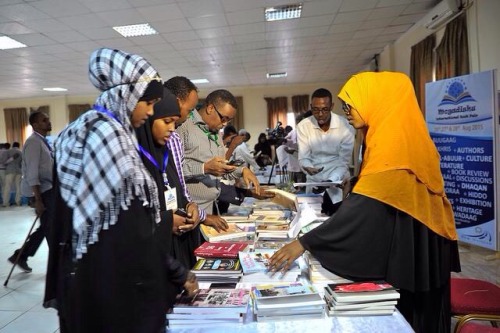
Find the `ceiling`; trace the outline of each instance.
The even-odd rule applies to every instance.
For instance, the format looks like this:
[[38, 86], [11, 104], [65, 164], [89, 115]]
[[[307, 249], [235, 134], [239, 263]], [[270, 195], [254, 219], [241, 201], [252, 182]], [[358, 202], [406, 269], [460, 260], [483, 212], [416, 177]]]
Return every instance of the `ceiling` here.
[[[0, 0], [0, 36], [6, 35], [29, 46], [21, 49], [0, 50], [0, 99], [25, 98], [63, 94], [72, 95], [96, 94], [96, 90], [89, 82], [87, 72], [89, 54], [98, 47], [111, 47], [142, 55], [152, 63], [164, 79], [177, 75], [194, 79], [207, 78], [211, 83], [197, 85], [202, 88], [278, 85], [344, 81], [349, 75], [366, 67], [373, 57], [398, 38], [425, 15], [436, 4], [437, 0], [296, 0], [303, 3], [302, 17], [298, 19], [270, 22], [264, 22], [264, 7], [294, 3], [294, 0]], [[124, 38], [111, 28], [111, 26], [148, 23], [160, 33], [152, 36]], [[266, 72], [288, 72], [287, 78], [266, 79]], [[68, 92], [54, 93], [42, 91], [43, 87], [65, 87]]]

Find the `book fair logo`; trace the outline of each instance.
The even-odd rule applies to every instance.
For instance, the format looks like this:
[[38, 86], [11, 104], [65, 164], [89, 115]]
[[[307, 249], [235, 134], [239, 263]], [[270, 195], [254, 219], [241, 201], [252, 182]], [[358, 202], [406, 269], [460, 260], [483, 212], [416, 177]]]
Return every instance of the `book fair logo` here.
[[476, 111], [476, 101], [468, 91], [465, 82], [460, 79], [455, 79], [446, 85], [446, 91], [441, 101], [438, 105], [437, 116], [437, 120], [451, 120], [459, 123], [463, 123], [480, 120]]
[[466, 83], [462, 80], [458, 79], [450, 82], [447, 87], [446, 93], [438, 106], [449, 105], [458, 105], [467, 102], [476, 102], [476, 101], [467, 90]]

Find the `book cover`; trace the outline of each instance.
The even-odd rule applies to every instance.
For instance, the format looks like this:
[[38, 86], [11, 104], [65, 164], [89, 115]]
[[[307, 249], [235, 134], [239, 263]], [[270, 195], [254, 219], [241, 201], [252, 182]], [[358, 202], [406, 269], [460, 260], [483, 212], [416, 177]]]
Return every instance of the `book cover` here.
[[217, 230], [209, 226], [202, 224], [200, 225], [200, 229], [205, 239], [210, 242], [214, 242], [222, 240], [232, 239], [244, 237], [254, 233], [254, 229], [250, 228], [240, 228], [237, 224], [233, 223], [228, 223], [228, 229], [224, 231], [217, 232]]
[[200, 258], [194, 266], [192, 270], [194, 273], [201, 272], [217, 272], [222, 273], [226, 272], [228, 273], [241, 272], [241, 268], [240, 261], [237, 259], [224, 258], [222, 259]]
[[256, 232], [258, 233], [262, 232], [271, 233], [282, 233], [287, 234], [289, 229], [289, 224], [261, 224], [256, 226]]
[[284, 224], [288, 223], [288, 218], [283, 216], [273, 215], [253, 215], [255, 223], [258, 224], [266, 223], [273, 224]]
[[230, 258], [237, 259], [239, 251], [244, 251], [248, 246], [248, 244], [239, 242], [221, 242], [223, 243], [215, 242], [204, 242], [201, 246], [195, 249], [194, 253], [197, 257], [208, 258]]
[[[181, 296], [174, 305], [173, 313], [189, 313], [188, 308], [196, 308], [199, 310], [194, 310], [195, 313], [202, 313], [208, 309], [214, 310], [227, 308], [235, 310], [244, 314], [249, 301], [249, 290], [245, 289], [231, 289], [209, 288], [207, 289], [200, 289], [196, 295], [192, 298]], [[184, 310], [180, 310], [181, 307]]]
[[372, 301], [377, 300], [399, 299], [400, 296], [396, 289], [390, 284], [383, 281], [368, 281], [366, 282], [360, 282], [336, 284], [327, 284], [326, 291], [332, 296], [335, 301], [340, 302]]
[[[268, 271], [268, 262], [276, 250], [256, 250], [253, 252], [239, 252], [239, 258], [241, 265], [244, 274], [249, 274]], [[289, 271], [295, 271], [300, 270], [300, 268], [296, 261], [291, 266]]]
[[258, 285], [252, 288], [252, 294], [255, 299], [271, 298], [286, 297], [293, 297], [317, 293], [316, 289], [311, 285], [304, 285], [299, 282], [286, 285]]

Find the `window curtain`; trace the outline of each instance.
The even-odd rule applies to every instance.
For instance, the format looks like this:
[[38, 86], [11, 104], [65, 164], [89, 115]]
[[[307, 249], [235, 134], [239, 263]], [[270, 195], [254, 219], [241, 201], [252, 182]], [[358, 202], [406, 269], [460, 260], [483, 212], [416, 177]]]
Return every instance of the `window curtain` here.
[[292, 109], [294, 113], [295, 119], [309, 110], [309, 95], [295, 95], [293, 96], [292, 97]]
[[457, 76], [469, 74], [470, 71], [469, 66], [468, 38], [466, 17], [466, 13], [463, 13], [452, 21], [447, 24], [441, 43], [436, 47], [436, 80], [440, 80]]
[[90, 109], [90, 104], [70, 104], [69, 106], [68, 104], [69, 116], [69, 122], [73, 122], [75, 120], [82, 114]]
[[435, 35], [431, 35], [426, 38], [411, 48], [410, 78], [413, 83], [417, 100], [420, 106], [420, 108], [425, 118], [425, 83], [433, 81], [433, 68], [434, 64], [433, 59], [433, 54], [436, 40]]
[[21, 144], [23, 144], [27, 138], [26, 130], [29, 124], [27, 112], [27, 108], [24, 107], [20, 108], [4, 108], [4, 115], [6, 131], [6, 138], [8, 143], [18, 142]]
[[239, 96], [235, 96], [236, 99], [238, 107], [235, 118], [232, 120], [232, 124], [237, 130], [244, 128], [244, 116], [243, 101], [243, 97]]
[[287, 101], [287, 97], [277, 97], [275, 98], [265, 98], [267, 103], [268, 121], [268, 127], [272, 128], [276, 127], [279, 120], [284, 128], [287, 124], [287, 114], [288, 108]]

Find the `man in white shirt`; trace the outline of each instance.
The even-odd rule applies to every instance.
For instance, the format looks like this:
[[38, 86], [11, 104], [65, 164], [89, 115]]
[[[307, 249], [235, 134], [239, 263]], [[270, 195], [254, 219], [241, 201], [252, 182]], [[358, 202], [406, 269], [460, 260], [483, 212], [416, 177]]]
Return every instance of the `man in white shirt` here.
[[[311, 102], [311, 109], [312, 115], [300, 122], [297, 126], [297, 134], [299, 150], [298, 156], [299, 162], [307, 177], [307, 182], [326, 182], [324, 181], [340, 182], [349, 177], [349, 164], [351, 159], [354, 142], [354, 131], [345, 118], [332, 113], [333, 104], [331, 92], [324, 88], [316, 90], [312, 95]], [[342, 189], [334, 187], [328, 187], [326, 192], [334, 205], [339, 203], [342, 199]], [[309, 187], [307, 190], [312, 191]], [[332, 209], [336, 210], [337, 206]]]

